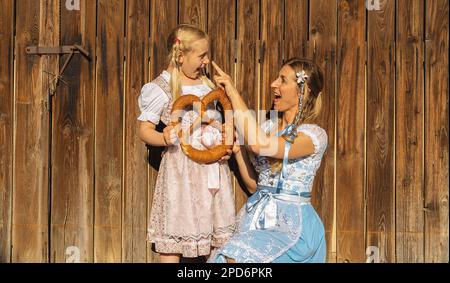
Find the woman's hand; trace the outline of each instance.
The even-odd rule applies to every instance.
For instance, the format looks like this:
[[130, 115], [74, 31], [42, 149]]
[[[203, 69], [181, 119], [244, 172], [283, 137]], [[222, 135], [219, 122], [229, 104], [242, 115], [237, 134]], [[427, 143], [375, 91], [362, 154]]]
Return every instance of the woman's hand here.
[[[223, 162], [228, 161], [231, 157], [231, 156], [234, 151], [234, 143], [232, 149], [227, 149], [227, 154], [222, 157], [218, 162], [222, 163]], [[223, 141], [224, 143], [227, 139], [227, 133], [229, 133], [230, 132], [226, 130], [222, 132], [223, 137]], [[232, 136], [231, 138], [233, 138]]]
[[214, 76], [214, 81], [215, 81], [217, 85], [221, 86], [221, 88], [225, 89], [226, 92], [229, 97], [232, 95], [238, 94], [238, 93], [230, 76], [227, 74], [213, 61], [212, 64], [214, 68], [218, 74]]
[[166, 146], [171, 146], [175, 145], [178, 141], [178, 140], [175, 128], [171, 125], [169, 125], [163, 129], [163, 137], [166, 144]]
[[241, 150], [240, 138], [236, 130], [235, 131], [234, 133], [235, 139], [232, 150], [235, 155], [239, 153]]

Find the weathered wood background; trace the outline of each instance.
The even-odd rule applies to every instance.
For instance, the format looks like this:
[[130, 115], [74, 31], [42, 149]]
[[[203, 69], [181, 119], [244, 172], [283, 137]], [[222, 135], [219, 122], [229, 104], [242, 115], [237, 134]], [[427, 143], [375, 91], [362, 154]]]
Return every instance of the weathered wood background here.
[[[314, 204], [325, 225], [329, 262], [448, 262], [449, 124], [449, 68], [448, 53], [449, 35], [449, 0], [368, 0], [367, 8], [363, 0], [155, 0], [80, 0], [80, 10], [67, 10], [66, 0], [0, 0], [0, 262], [144, 262], [157, 262], [158, 258], [145, 243], [147, 223], [157, 171], [148, 165], [146, 148], [136, 135], [137, 99], [142, 85], [151, 80], [165, 68], [165, 42], [169, 31], [179, 23], [194, 23], [207, 31], [211, 37], [211, 56], [232, 75], [253, 109], [267, 109], [271, 104], [270, 85], [283, 61], [292, 56], [311, 57], [324, 68], [326, 79], [323, 112], [320, 123], [329, 133], [329, 147], [314, 186]], [[50, 100], [52, 74], [58, 74], [68, 55], [27, 55], [25, 47], [70, 45], [81, 44], [92, 55], [92, 62], [78, 54], [74, 56], [63, 75], [63, 80]], [[236, 205], [241, 208], [247, 197], [235, 179]]]

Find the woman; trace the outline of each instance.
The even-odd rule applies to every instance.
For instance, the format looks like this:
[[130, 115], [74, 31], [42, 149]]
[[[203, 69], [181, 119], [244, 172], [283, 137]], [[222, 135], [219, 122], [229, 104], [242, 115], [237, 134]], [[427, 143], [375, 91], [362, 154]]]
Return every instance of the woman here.
[[252, 165], [243, 147], [235, 147], [236, 158], [243, 179], [249, 189], [256, 192], [249, 199], [238, 215], [237, 230], [233, 237], [210, 257], [209, 262], [326, 262], [326, 245], [323, 224], [310, 202], [311, 193], [314, 177], [318, 169], [327, 146], [327, 134], [322, 128], [313, 123], [321, 108], [321, 94], [324, 78], [318, 66], [312, 61], [294, 58], [286, 62], [282, 67], [277, 78], [271, 85], [274, 96], [274, 110], [278, 111], [278, 117], [264, 122], [260, 127], [251, 113], [229, 77], [213, 62], [218, 74], [215, 78], [216, 83], [224, 88], [233, 106], [235, 127], [239, 135], [243, 137], [250, 151], [256, 155], [255, 168], [259, 174], [258, 180], [252, 172]]

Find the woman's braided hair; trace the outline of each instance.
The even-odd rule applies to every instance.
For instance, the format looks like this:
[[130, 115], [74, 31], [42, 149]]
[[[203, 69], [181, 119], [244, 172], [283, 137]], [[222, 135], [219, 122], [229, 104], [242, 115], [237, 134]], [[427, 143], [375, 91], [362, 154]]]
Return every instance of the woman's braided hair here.
[[[305, 72], [307, 76], [306, 81], [306, 87], [310, 93], [301, 109], [298, 109], [296, 116], [300, 116], [296, 119], [293, 131], [296, 131], [301, 124], [314, 122], [320, 112], [322, 105], [322, 91], [324, 84], [324, 78], [323, 73], [318, 65], [314, 62], [310, 60], [297, 58], [291, 58], [284, 63], [283, 66], [289, 66], [293, 69], [295, 73]], [[268, 158], [268, 160], [271, 165], [272, 171], [281, 171], [282, 160], [273, 158]], [[283, 113], [278, 113], [278, 126], [281, 126]], [[302, 85], [298, 84], [299, 90], [300, 91]], [[305, 95], [306, 91], [301, 95]]]

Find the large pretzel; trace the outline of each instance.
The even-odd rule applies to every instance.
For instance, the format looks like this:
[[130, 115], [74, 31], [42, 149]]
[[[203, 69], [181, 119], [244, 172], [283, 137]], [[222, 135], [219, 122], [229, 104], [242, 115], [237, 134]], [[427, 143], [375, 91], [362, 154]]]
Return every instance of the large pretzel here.
[[[201, 100], [196, 96], [191, 94], [180, 96], [174, 103], [172, 109], [171, 124], [175, 129], [181, 121], [180, 116], [173, 112], [178, 111], [182, 111], [187, 107], [192, 105], [194, 110], [199, 114], [199, 116], [190, 127], [189, 131], [192, 133], [195, 127], [198, 127], [204, 119], [207, 105], [216, 100], [220, 102], [225, 112], [225, 122], [222, 126], [222, 143], [211, 148], [203, 150], [196, 149], [185, 141], [184, 131], [180, 129], [178, 135], [181, 147], [186, 156], [199, 163], [206, 164], [217, 162], [222, 157], [227, 154], [227, 149], [232, 149], [234, 137], [233, 124], [233, 118], [228, 115], [231, 113], [232, 108], [231, 103], [223, 90], [219, 89], [210, 92]], [[210, 124], [215, 120], [208, 119], [206, 123]], [[231, 135], [225, 135], [225, 132], [231, 130]], [[199, 110], [197, 106], [195, 105], [200, 106]]]

